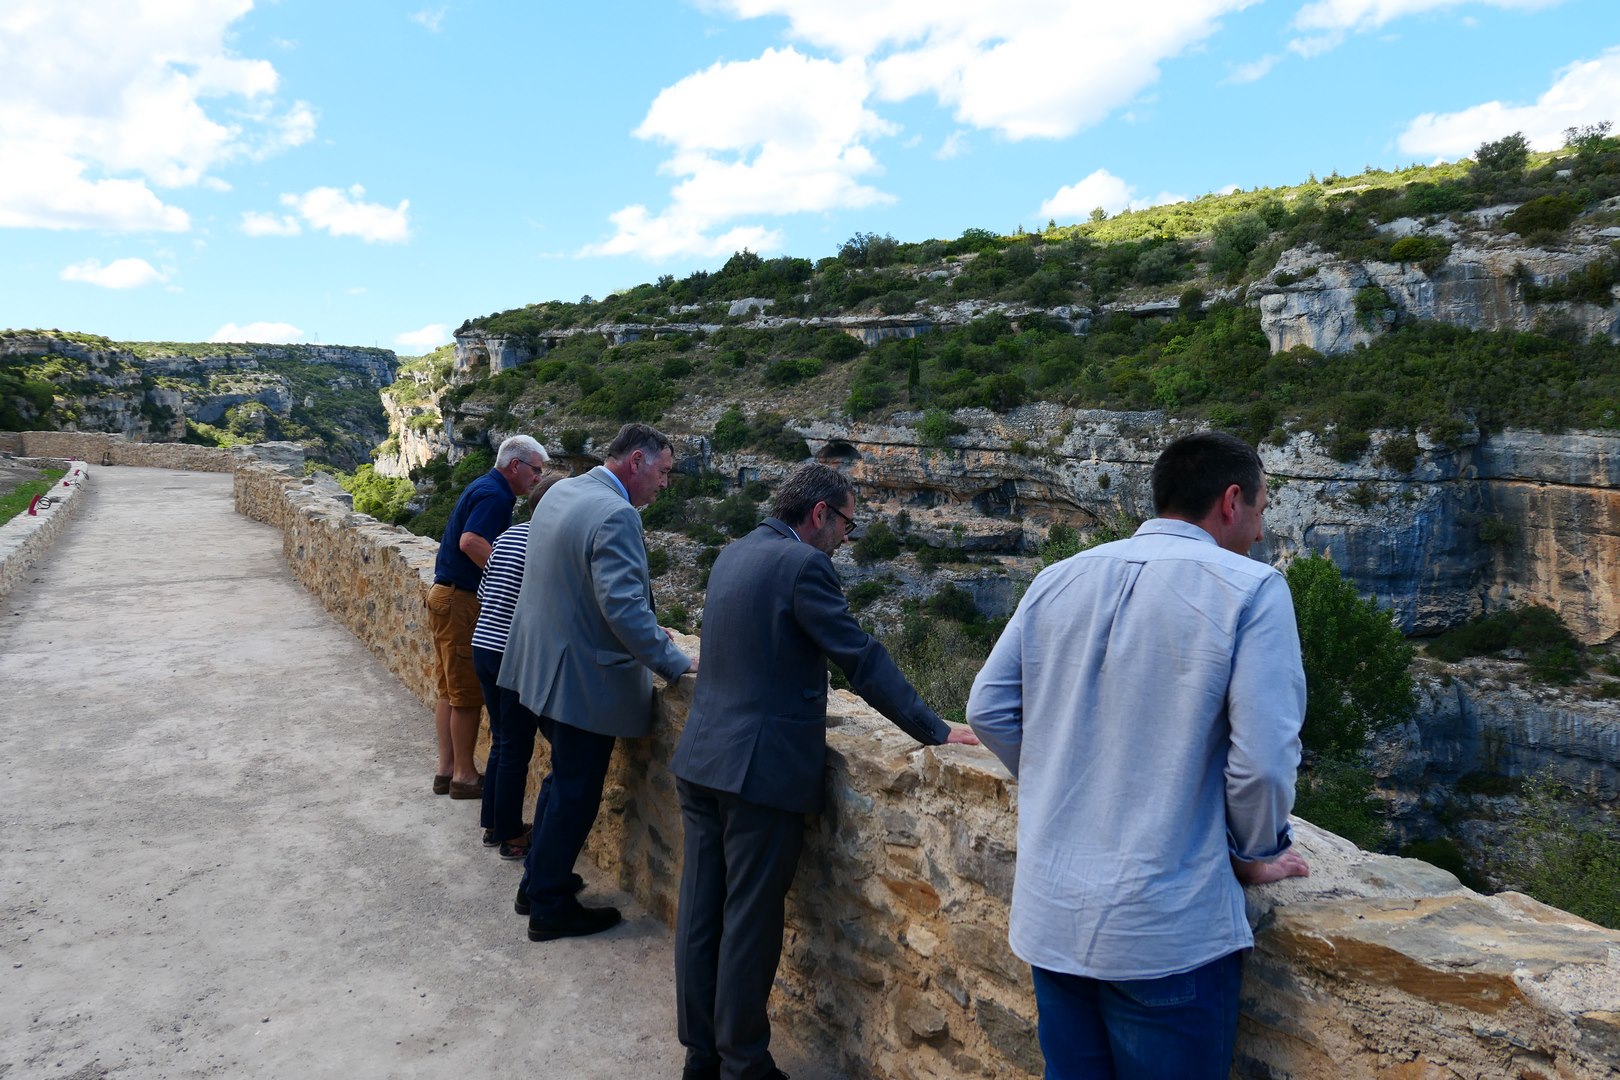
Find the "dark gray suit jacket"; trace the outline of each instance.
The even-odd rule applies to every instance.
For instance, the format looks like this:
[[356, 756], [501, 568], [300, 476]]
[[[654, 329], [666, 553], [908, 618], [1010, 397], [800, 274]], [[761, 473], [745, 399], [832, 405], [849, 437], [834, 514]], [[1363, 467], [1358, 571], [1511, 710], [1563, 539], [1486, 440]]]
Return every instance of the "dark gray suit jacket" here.
[[860, 628], [851, 614], [829, 556], [798, 539], [784, 522], [769, 518], [752, 533], [725, 548], [713, 564], [703, 613], [702, 658], [688, 720], [671, 765], [676, 777], [738, 795], [747, 801], [794, 812], [819, 813], [823, 799], [828, 657], [842, 669], [857, 694], [918, 741], [935, 746], [947, 740], [950, 729], [918, 696], [881, 644]]

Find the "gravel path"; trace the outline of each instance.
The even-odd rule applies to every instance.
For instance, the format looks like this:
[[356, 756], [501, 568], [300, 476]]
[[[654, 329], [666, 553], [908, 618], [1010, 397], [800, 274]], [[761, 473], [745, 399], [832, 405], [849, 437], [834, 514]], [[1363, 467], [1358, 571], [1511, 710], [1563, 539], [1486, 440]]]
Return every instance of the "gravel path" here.
[[[532, 945], [510, 903], [521, 870], [479, 845], [476, 803], [431, 796], [432, 717], [287, 574], [277, 531], [233, 512], [229, 476], [134, 468], [95, 468], [81, 517], [25, 583], [0, 603], [0, 1003], [0, 1077], [678, 1077], [669, 934], [588, 865], [586, 900], [624, 907], [627, 924], [596, 938]], [[831, 1077], [784, 1047], [783, 1064], [799, 1080]]]

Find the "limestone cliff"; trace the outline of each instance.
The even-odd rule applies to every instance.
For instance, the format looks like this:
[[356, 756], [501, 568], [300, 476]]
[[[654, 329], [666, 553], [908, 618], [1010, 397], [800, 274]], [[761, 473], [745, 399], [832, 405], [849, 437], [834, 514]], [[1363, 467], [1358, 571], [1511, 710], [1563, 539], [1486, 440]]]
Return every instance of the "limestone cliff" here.
[[[1478, 614], [1488, 604], [1535, 602], [1553, 607], [1585, 642], [1607, 641], [1620, 632], [1620, 435], [1602, 433], [1470, 435], [1454, 447], [1420, 438], [1417, 463], [1405, 470], [1381, 462], [1378, 449], [1390, 436], [1376, 434], [1373, 452], [1353, 464], [1336, 461], [1308, 431], [1262, 450], [1273, 499], [1260, 556], [1276, 561], [1302, 553], [1329, 553], [1361, 592], [1393, 610], [1406, 633], [1433, 633]], [[925, 445], [909, 413], [885, 424], [809, 423], [803, 429], [817, 458], [849, 468], [867, 501], [902, 507], [954, 507], [962, 517], [1025, 523], [1015, 534], [1002, 529], [1001, 550], [1028, 552], [1056, 520], [1085, 527], [1124, 516], [1140, 520], [1152, 515], [1148, 476], [1154, 457], [1182, 428], [1157, 413], [1100, 413], [1039, 403], [1001, 415], [962, 409], [955, 417], [966, 429], [938, 446]]]
[[[1526, 245], [1518, 235], [1490, 227], [1513, 207], [1497, 207], [1426, 225], [1405, 218], [1384, 227], [1405, 236], [1428, 236], [1455, 245], [1432, 272], [1415, 263], [1359, 262], [1343, 260], [1306, 246], [1285, 252], [1272, 272], [1249, 288], [1249, 302], [1257, 304], [1274, 353], [1304, 346], [1331, 356], [1365, 343], [1401, 320], [1433, 320], [1477, 330], [1528, 330], [1560, 324], [1583, 339], [1601, 338], [1620, 343], [1620, 305], [1583, 302], [1533, 303], [1525, 286], [1561, 282], [1596, 260], [1610, 255], [1620, 227], [1576, 224], [1565, 243], [1554, 249]], [[1386, 302], [1374, 308], [1357, 298], [1368, 286], [1384, 291]]]
[[434, 457], [447, 454], [451, 447], [451, 437], [438, 409], [439, 393], [427, 398], [401, 399], [409, 396], [392, 393], [385, 388], [380, 396], [388, 421], [389, 438], [379, 449], [374, 460], [376, 471], [385, 476], [404, 477], [413, 469], [426, 464]]
[[151, 441], [180, 440], [187, 435], [186, 421], [223, 428], [249, 438], [297, 438], [315, 455], [349, 469], [365, 459], [386, 430], [375, 392], [392, 381], [398, 358], [389, 350], [318, 345], [119, 343], [100, 338], [44, 332], [0, 333], [0, 365], [53, 388], [49, 405], [25, 397], [16, 404], [27, 426], [114, 433]]

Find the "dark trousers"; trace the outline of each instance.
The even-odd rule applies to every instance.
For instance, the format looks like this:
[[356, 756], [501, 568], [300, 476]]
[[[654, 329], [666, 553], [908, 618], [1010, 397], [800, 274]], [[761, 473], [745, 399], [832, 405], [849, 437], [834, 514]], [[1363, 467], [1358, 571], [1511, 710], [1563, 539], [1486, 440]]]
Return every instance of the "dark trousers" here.
[[1235, 1042], [1244, 949], [1185, 973], [1152, 979], [1111, 981], [1033, 968], [1040, 1043], [1046, 1060], [1045, 1080], [1226, 1080], [1230, 1072]]
[[[504, 653], [473, 646], [473, 662], [483, 691], [490, 722], [491, 747], [485, 770], [481, 825], [493, 830], [495, 838], [506, 842], [517, 839], [523, 834], [523, 801], [539, 718], [520, 703], [516, 692], [498, 686], [497, 679]], [[542, 800], [546, 790], [542, 784]]]
[[689, 1069], [707, 1069], [719, 1064], [723, 1080], [755, 1080], [775, 1067], [768, 1049], [770, 1034], [767, 1004], [782, 949], [785, 897], [792, 882], [803, 842], [804, 815], [747, 802], [738, 796], [677, 779], [684, 829], [684, 856], [675, 939], [678, 1034]]
[[553, 769], [536, 807], [533, 833], [526, 861], [523, 885], [531, 899], [531, 917], [552, 918], [563, 916], [577, 906], [573, 868], [599, 811], [600, 800], [615, 741], [613, 736], [594, 733], [540, 716], [537, 720], [543, 733], [549, 728]]
[[[500, 765], [502, 732], [502, 706], [501, 691], [496, 682], [503, 656], [503, 652], [472, 646], [473, 667], [481, 689], [490, 729], [490, 749], [485, 765], [485, 774], [479, 826], [486, 829], [494, 829], [496, 824], [495, 778]], [[503, 834], [496, 832], [497, 839], [510, 839]]]

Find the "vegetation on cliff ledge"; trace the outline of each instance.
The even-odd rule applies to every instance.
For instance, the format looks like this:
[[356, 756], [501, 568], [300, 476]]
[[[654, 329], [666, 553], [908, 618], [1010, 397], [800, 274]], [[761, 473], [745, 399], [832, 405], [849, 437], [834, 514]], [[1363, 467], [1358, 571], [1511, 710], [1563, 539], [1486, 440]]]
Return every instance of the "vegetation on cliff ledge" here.
[[[1582, 339], [1560, 303], [1613, 304], [1620, 249], [1601, 254], [1563, 281], [1537, 281], [1524, 270], [1513, 286], [1546, 314], [1533, 333], [1477, 332], [1405, 319], [1376, 285], [1362, 288], [1355, 305], [1363, 320], [1388, 328], [1369, 345], [1331, 358], [1304, 348], [1272, 355], [1248, 288], [1288, 286], [1316, 269], [1275, 270], [1282, 251], [1316, 250], [1327, 258], [1414, 264], [1432, 271], [1447, 257], [1455, 230], [1433, 227], [1449, 218], [1466, 230], [1518, 234], [1524, 243], [1558, 247], [1577, 223], [1589, 231], [1620, 222], [1620, 142], [1598, 125], [1569, 131], [1565, 151], [1533, 155], [1517, 134], [1482, 146], [1473, 162], [1326, 178], [1295, 186], [1225, 194], [1032, 233], [969, 229], [955, 239], [910, 243], [859, 232], [820, 261], [737, 252], [720, 270], [642, 284], [597, 301], [545, 302], [466, 321], [462, 332], [483, 331], [544, 355], [517, 368], [455, 387], [445, 399], [459, 433], [569, 425], [603, 433], [624, 419], [686, 418], [717, 401], [767, 400], [787, 415], [881, 418], [899, 410], [1007, 409], [1037, 399], [1099, 409], [1158, 410], [1263, 440], [1303, 429], [1333, 433], [1331, 447], [1345, 461], [1364, 453], [1371, 428], [1424, 432], [1445, 443], [1474, 428], [1620, 428], [1620, 347]], [[871, 349], [830, 319], [894, 320]], [[738, 313], [730, 306], [746, 297], [770, 303]], [[613, 346], [595, 327], [617, 326]]]

